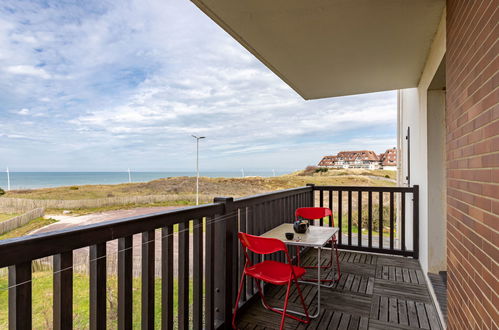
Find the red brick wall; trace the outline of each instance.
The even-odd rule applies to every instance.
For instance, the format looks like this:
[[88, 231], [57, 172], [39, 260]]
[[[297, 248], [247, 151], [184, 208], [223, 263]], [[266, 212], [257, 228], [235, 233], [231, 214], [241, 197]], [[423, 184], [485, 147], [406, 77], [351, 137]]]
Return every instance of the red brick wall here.
[[499, 0], [447, 0], [447, 52], [446, 56], [447, 106], [446, 118], [447, 128], [447, 142], [448, 182], [447, 218], [448, 236], [447, 240], [448, 252], [448, 324], [450, 329], [499, 329], [499, 323], [499, 281], [499, 119], [499, 91], [498, 87], [499, 75], [498, 39], [499, 33]]

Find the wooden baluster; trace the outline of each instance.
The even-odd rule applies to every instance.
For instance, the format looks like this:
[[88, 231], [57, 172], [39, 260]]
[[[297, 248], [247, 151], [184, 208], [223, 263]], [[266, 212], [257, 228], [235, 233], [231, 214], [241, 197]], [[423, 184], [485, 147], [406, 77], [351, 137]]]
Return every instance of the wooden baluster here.
[[379, 249], [383, 249], [383, 192], [380, 191], [379, 194], [379, 201], [378, 199], [379, 208], [378, 213], [379, 211]]
[[394, 222], [394, 193], [393, 191], [389, 193], [390, 203], [390, 246], [390, 250], [394, 250], [394, 233], [395, 229]]
[[155, 284], [155, 231], [153, 230], [142, 233], [142, 306], [142, 316], [141, 321], [142, 325], [142, 329], [154, 329], [154, 306]]
[[162, 307], [161, 309], [162, 321], [161, 325], [163, 330], [169, 330], [173, 329], [174, 322], [173, 321], [174, 310], [173, 297], [173, 276], [174, 278], [173, 269], [173, 228], [172, 224], [162, 228], [161, 249], [161, 272], [162, 276], [161, 281], [161, 291]]
[[27, 330], [32, 328], [32, 277], [31, 262], [27, 262], [25, 263], [17, 264], [9, 267], [8, 274], [8, 282], [9, 288], [8, 297], [9, 329], [14, 330]]
[[208, 217], [206, 219], [206, 283], [205, 281], [206, 289], [205, 312], [205, 328], [210, 330], [214, 329], [215, 323], [215, 288], [214, 284], [215, 272], [215, 227], [214, 218]]
[[405, 234], [406, 228], [405, 218], [406, 208], [406, 200], [405, 192], [402, 192], [401, 195], [401, 250], [405, 251], [406, 249], [406, 232]]
[[132, 329], [133, 323], [133, 291], [132, 287], [133, 275], [133, 253], [132, 249], [133, 243], [133, 236], [128, 236], [118, 239], [118, 329], [122, 330], [127, 329]]
[[339, 229], [338, 238], [338, 244], [341, 245], [342, 243], [342, 202], [342, 192], [340, 189], [338, 192], [338, 225]]
[[362, 191], [359, 191], [358, 194], [358, 220], [357, 218], [358, 226], [358, 246], [361, 247], [362, 245]]
[[196, 219], [193, 223], [194, 227], [193, 234], [193, 305], [193, 329], [203, 329], [203, 319], [202, 321], [203, 313], [203, 256], [203, 219]]
[[329, 215], [329, 227], [332, 227], [333, 225], [334, 220], [333, 209], [333, 190], [328, 190], [329, 193], [328, 198], [329, 196], [328, 202], [328, 206], [332, 213], [330, 217]]
[[106, 242], [90, 246], [90, 329], [95, 330], [106, 329], [106, 283]]
[[55, 330], [72, 329], [73, 311], [73, 251], [68, 251], [53, 256], [53, 326]]
[[178, 243], [178, 325], [179, 329], [189, 329], [189, 222], [183, 222], [179, 224]]
[[[324, 207], [324, 196], [322, 188], [319, 193], [320, 205], [320, 207]], [[323, 218], [321, 218], [318, 225], [323, 226]]]
[[351, 246], [352, 244], [352, 192], [350, 189], [348, 192], [348, 245]]
[[372, 248], [372, 232], [373, 228], [372, 219], [372, 191], [369, 191], [368, 194], [368, 247], [371, 248]]

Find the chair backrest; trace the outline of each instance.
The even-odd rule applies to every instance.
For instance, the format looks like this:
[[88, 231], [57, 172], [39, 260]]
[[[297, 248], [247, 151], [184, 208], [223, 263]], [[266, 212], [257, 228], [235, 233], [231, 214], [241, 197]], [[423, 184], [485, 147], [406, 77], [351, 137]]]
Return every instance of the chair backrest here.
[[238, 237], [242, 245], [251, 251], [258, 254], [268, 254], [280, 251], [283, 251], [287, 253], [287, 249], [285, 244], [281, 240], [273, 238], [267, 238], [261, 237], [239, 232]]
[[304, 207], [296, 209], [295, 213], [296, 219], [297, 221], [301, 216], [301, 218], [309, 220], [316, 220], [321, 219], [328, 216], [331, 216], [332, 225], [334, 226], [334, 221], [332, 216], [332, 212], [329, 208], [321, 207]]

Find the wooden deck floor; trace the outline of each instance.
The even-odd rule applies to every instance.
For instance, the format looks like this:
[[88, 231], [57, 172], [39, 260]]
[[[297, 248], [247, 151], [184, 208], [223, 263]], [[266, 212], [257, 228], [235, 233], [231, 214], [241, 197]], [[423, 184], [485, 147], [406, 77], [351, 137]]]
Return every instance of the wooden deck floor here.
[[[434, 305], [429, 294], [422, 272], [417, 261], [409, 258], [385, 256], [342, 251], [340, 255], [342, 278], [333, 288], [321, 288], [321, 314], [308, 325], [286, 318], [286, 329], [442, 329], [440, 322]], [[240, 329], [275, 329], [279, 327], [280, 321], [280, 315], [264, 309], [259, 299], [250, 306], [240, 312], [238, 316], [238, 325]], [[272, 286], [265, 292], [268, 302], [273, 306], [282, 308], [285, 292], [285, 287]], [[317, 310], [317, 286], [301, 284], [301, 287], [312, 314]], [[288, 309], [301, 310], [297, 294], [293, 291]], [[304, 264], [316, 264], [316, 252], [312, 250], [307, 253], [304, 259]], [[329, 257], [330, 253], [323, 253], [324, 257]], [[314, 270], [309, 270], [310, 274], [316, 274]], [[332, 276], [330, 271], [326, 276]]]

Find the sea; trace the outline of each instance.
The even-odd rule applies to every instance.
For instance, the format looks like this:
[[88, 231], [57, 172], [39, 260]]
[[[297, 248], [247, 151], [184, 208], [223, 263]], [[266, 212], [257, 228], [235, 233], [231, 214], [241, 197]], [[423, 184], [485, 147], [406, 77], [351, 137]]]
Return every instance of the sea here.
[[[129, 183], [129, 172], [14, 172], [10, 171], [10, 186], [11, 190], [29, 189], [46, 188], [64, 186], [111, 184]], [[170, 177], [189, 176], [196, 176], [196, 172], [136, 172], [130, 171], [131, 182], [146, 182], [157, 179]], [[200, 172], [200, 176], [211, 177], [223, 177], [230, 178], [243, 176], [242, 171], [207, 171]], [[255, 170], [253, 171], [244, 169], [244, 176], [255, 176], [268, 177], [286, 174], [292, 171]], [[0, 188], [7, 190], [8, 186], [8, 177], [6, 172], [0, 172]]]

